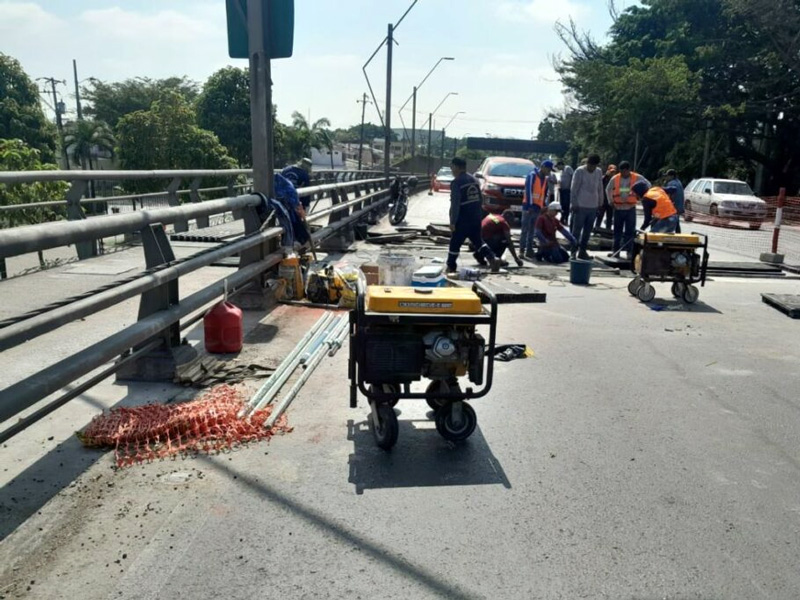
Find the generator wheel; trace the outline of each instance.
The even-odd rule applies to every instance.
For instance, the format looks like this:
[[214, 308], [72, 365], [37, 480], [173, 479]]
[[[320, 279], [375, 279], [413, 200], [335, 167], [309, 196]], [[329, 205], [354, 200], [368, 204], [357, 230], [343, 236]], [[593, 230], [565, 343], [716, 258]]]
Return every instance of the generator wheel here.
[[381, 403], [373, 406], [376, 413], [378, 423], [376, 427], [375, 419], [371, 416], [370, 421], [374, 438], [377, 446], [384, 450], [390, 450], [397, 442], [399, 430], [398, 420], [393, 408], [387, 404]]
[[[384, 394], [399, 394], [399, 387], [395, 384], [382, 384], [381, 388]], [[399, 401], [399, 397], [395, 397], [388, 400], [389, 405], [393, 407], [397, 405]], [[371, 385], [370, 388], [371, 393], [378, 394], [378, 387], [375, 385]]]
[[656, 293], [654, 287], [648, 282], [644, 282], [639, 288], [637, 292], [637, 296], [640, 301], [645, 303], [652, 301], [655, 297]]
[[699, 296], [699, 290], [696, 286], [690, 285], [686, 287], [683, 293], [683, 300], [688, 304], [693, 304], [698, 300]]
[[673, 282], [671, 290], [673, 297], [678, 298], [682, 298], [684, 294], [687, 285], [682, 282]]
[[449, 403], [440, 409], [436, 414], [436, 428], [440, 435], [449, 441], [458, 442], [465, 440], [473, 433], [477, 425], [477, 417], [474, 408], [462, 401], [462, 414], [460, 423], [455, 423], [453, 417], [453, 403]]
[[637, 276], [629, 282], [627, 289], [632, 296], [636, 296], [640, 287], [643, 283], [639, 277]]
[[426, 394], [427, 396], [426, 401], [428, 405], [434, 412], [438, 412], [442, 407], [446, 405], [448, 401], [436, 398], [435, 395], [442, 393], [448, 393], [450, 389], [446, 382], [439, 380], [432, 380], [426, 388]]

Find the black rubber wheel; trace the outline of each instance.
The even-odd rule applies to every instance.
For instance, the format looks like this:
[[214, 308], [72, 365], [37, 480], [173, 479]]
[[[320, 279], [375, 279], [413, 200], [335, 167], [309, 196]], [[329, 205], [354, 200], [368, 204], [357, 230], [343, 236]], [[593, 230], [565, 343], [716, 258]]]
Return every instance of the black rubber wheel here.
[[445, 382], [440, 380], [432, 380], [426, 388], [426, 396], [427, 394], [426, 402], [431, 409], [437, 412], [449, 402], [449, 401], [435, 398], [435, 395], [442, 393], [449, 393], [449, 387]]
[[684, 301], [688, 304], [693, 304], [698, 300], [699, 296], [699, 290], [696, 286], [688, 285], [682, 295]]
[[718, 217], [718, 209], [717, 205], [711, 205], [709, 212], [710, 216], [714, 217]]
[[685, 200], [685, 212], [683, 216], [684, 220], [687, 222], [692, 222], [694, 218], [693, 214], [691, 214], [693, 210], [691, 202], [687, 200], [686, 202]]
[[637, 292], [637, 296], [640, 301], [646, 303], [652, 301], [655, 297], [656, 293], [654, 288], [649, 282], [644, 282], [640, 287]]
[[396, 444], [398, 438], [399, 428], [397, 417], [392, 407], [388, 404], [381, 403], [375, 406], [378, 419], [377, 427], [374, 419], [370, 415], [370, 421], [374, 438], [377, 446], [382, 449], [389, 450]]
[[474, 408], [462, 401], [461, 422], [455, 424], [453, 416], [453, 403], [448, 404], [436, 413], [436, 428], [440, 435], [449, 441], [458, 442], [466, 440], [474, 431], [477, 425], [477, 417]]
[[637, 296], [638, 291], [642, 284], [643, 283], [639, 277], [636, 277], [630, 281], [627, 288], [629, 292], [632, 296]]
[[[395, 384], [382, 384], [382, 389], [383, 393], [388, 394], [399, 394], [399, 387]], [[399, 401], [399, 397], [394, 397], [387, 401], [392, 407], [396, 406]], [[371, 385], [370, 390], [373, 394], [377, 394], [378, 392], [376, 385]]]
[[407, 212], [407, 206], [405, 202], [401, 203], [397, 203], [393, 208], [390, 214], [390, 223], [393, 225], [397, 225], [403, 222], [406, 216]]
[[678, 298], [682, 298], [687, 285], [682, 282], [673, 282], [671, 290], [673, 297]]

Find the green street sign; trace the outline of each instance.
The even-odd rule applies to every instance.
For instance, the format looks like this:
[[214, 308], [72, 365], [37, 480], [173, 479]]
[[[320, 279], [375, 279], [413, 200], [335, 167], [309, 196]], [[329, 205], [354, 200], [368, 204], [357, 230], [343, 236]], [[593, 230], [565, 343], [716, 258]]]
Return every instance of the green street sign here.
[[[263, 7], [264, 25], [266, 48], [269, 58], [274, 59], [291, 57], [293, 50], [294, 18], [294, 0], [261, 0]], [[229, 54], [230, 58], [249, 58], [249, 43], [247, 21], [247, 0], [226, 0], [227, 29]]]

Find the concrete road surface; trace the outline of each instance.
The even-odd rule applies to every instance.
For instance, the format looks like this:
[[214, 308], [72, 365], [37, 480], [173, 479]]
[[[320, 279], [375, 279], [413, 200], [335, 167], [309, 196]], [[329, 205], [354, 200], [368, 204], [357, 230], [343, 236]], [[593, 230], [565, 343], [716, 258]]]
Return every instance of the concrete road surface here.
[[[800, 324], [760, 302], [760, 292], [800, 293], [799, 280], [720, 279], [709, 283], [693, 307], [671, 300], [667, 285], [656, 285], [663, 310], [654, 310], [627, 295], [625, 278], [604, 277], [587, 287], [572, 286], [562, 278], [537, 279], [529, 271], [513, 280], [548, 293], [547, 304], [501, 306], [498, 341], [529, 344], [536, 357], [497, 365], [494, 389], [486, 399], [475, 401], [479, 428], [464, 445], [452, 445], [438, 436], [424, 402], [399, 402], [400, 440], [389, 454], [376, 448], [367, 425], [368, 407], [349, 409], [345, 351], [323, 363], [288, 411], [294, 432], [223, 455], [148, 464], [113, 471], [111, 452], [83, 449], [70, 434], [98, 410], [78, 400], [6, 444], [2, 453], [0, 598], [403, 598], [794, 599], [800, 597]], [[266, 361], [285, 355], [317, 315], [301, 308], [281, 307], [250, 326], [264, 334], [245, 351]], [[168, 397], [180, 391], [169, 386], [123, 387], [108, 384], [91, 391], [96, 406]], [[417, 200], [419, 212], [430, 210], [435, 199]]]

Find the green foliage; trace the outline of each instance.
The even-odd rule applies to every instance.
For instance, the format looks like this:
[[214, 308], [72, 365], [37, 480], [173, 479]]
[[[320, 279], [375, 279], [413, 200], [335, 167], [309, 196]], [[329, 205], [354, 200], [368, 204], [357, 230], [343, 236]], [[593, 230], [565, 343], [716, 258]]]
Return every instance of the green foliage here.
[[287, 145], [292, 160], [297, 160], [303, 157], [310, 157], [312, 147], [317, 148], [332, 148], [333, 141], [329, 131], [331, 123], [328, 118], [323, 118], [319, 119], [310, 125], [306, 119], [300, 112], [296, 111], [292, 113], [292, 126], [287, 132]]
[[31, 81], [17, 60], [0, 52], [0, 138], [8, 140], [19, 139], [38, 151], [43, 162], [51, 162], [55, 161], [56, 139], [56, 129], [46, 118], [41, 108], [37, 86]]
[[465, 147], [460, 147], [455, 155], [466, 160], [482, 160], [489, 155], [485, 152], [480, 150], [472, 150]]
[[92, 151], [96, 146], [99, 150], [113, 153], [116, 141], [108, 125], [101, 121], [80, 120], [69, 123], [65, 128], [64, 145], [73, 162], [84, 169], [93, 168], [92, 159]]
[[[666, 165], [680, 169], [687, 178], [700, 174], [707, 127], [711, 151], [709, 174], [719, 176], [741, 173], [743, 164], [764, 164], [770, 190], [781, 185], [797, 189], [800, 179], [792, 165], [800, 150], [800, 104], [794, 90], [800, 89], [796, 33], [800, 28], [800, 8], [795, 0], [647, 0], [620, 13], [611, 29], [609, 42], [602, 47], [571, 26], [560, 26], [559, 32], [570, 54], [557, 68], [574, 104], [559, 120], [559, 126], [576, 153], [597, 149], [606, 161], [633, 160], [637, 132], [640, 140], [640, 171], [655, 177]], [[554, 135], [556, 123], [547, 121], [539, 129], [545, 135]], [[776, 19], [786, 20], [787, 26], [776, 27]]]
[[[124, 168], [134, 170], [171, 169], [230, 169], [236, 167], [236, 162], [227, 152], [214, 134], [197, 126], [195, 112], [191, 104], [177, 92], [168, 91], [146, 111], [138, 111], [121, 118], [117, 128], [118, 154]], [[131, 182], [127, 187], [136, 191], [154, 190], [163, 187], [163, 182]]]
[[248, 69], [228, 66], [214, 73], [205, 83], [196, 103], [198, 125], [202, 128], [213, 132], [241, 166], [250, 166], [252, 162], [252, 143], [250, 109], [250, 86]]
[[[35, 182], [0, 186], [0, 206], [4, 206], [63, 200], [69, 185], [64, 182]], [[0, 171], [35, 171], [56, 169], [55, 165], [41, 163], [39, 150], [30, 147], [24, 141], [17, 139], [0, 139]], [[46, 222], [64, 218], [65, 211], [64, 207], [41, 207], [0, 213], [0, 226], [5, 227]]]
[[97, 120], [107, 123], [114, 129], [123, 117], [136, 111], [149, 110], [153, 102], [157, 101], [165, 92], [176, 92], [190, 102], [198, 96], [198, 85], [184, 76], [155, 80], [145, 77], [139, 77], [117, 82], [108, 83], [92, 78], [89, 86], [82, 87], [81, 96], [87, 103], [84, 110], [87, 115]]

